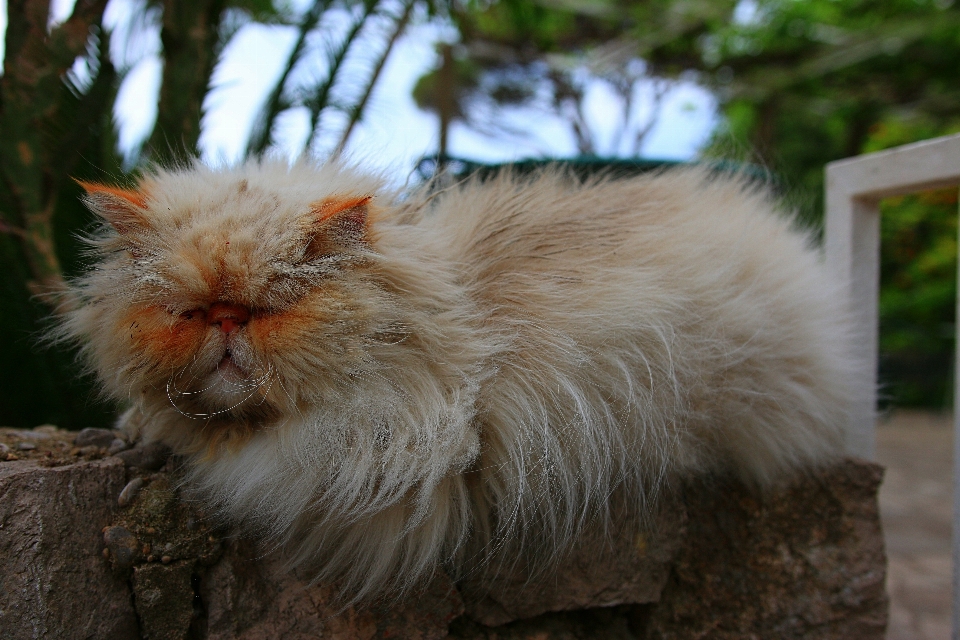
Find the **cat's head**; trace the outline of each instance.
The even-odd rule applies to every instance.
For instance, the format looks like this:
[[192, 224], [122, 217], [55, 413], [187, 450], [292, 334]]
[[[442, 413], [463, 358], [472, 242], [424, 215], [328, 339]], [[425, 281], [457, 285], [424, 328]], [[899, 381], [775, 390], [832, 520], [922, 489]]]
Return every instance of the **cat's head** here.
[[92, 240], [97, 263], [76, 285], [81, 303], [66, 321], [67, 332], [82, 341], [92, 364], [112, 395], [173, 407], [187, 417], [235, 425], [297, 410], [316, 402], [369, 367], [369, 344], [390, 330], [393, 301], [374, 276], [376, 256], [371, 219], [376, 183], [335, 167], [297, 176], [298, 167], [249, 165], [239, 170], [222, 171], [200, 168], [151, 174], [131, 190], [84, 182], [86, 205], [105, 222], [103, 231]]

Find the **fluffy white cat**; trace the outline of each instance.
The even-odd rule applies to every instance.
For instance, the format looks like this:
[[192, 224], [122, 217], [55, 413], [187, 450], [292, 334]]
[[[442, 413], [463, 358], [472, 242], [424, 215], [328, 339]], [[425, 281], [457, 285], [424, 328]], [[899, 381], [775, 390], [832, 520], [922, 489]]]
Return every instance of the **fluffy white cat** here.
[[86, 183], [86, 203], [107, 223], [92, 242], [98, 262], [73, 287], [74, 304], [60, 335], [78, 340], [109, 395], [132, 404], [125, 421], [145, 439], [163, 441], [185, 458], [188, 482], [224, 517], [282, 548], [293, 565], [320, 579], [339, 581], [347, 598], [366, 598], [401, 592], [442, 566], [455, 575], [510, 552], [544, 563], [568, 547], [585, 524], [609, 518], [608, 497], [620, 495], [642, 516], [666, 479], [729, 471], [760, 487], [840, 454], [849, 408], [871, 383], [850, 356], [851, 324], [813, 245], [756, 185], [694, 168], [624, 179], [577, 180], [556, 167], [528, 177], [505, 172], [494, 178], [401, 196], [383, 189], [380, 180], [346, 166], [253, 162], [231, 169], [190, 168], [154, 171], [131, 190]]

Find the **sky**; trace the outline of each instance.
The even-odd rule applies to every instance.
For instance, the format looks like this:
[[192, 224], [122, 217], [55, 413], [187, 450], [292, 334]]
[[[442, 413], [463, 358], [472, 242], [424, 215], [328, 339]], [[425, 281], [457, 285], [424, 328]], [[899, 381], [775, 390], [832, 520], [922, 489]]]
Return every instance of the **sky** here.
[[[409, 28], [395, 46], [365, 112], [346, 149], [346, 156], [370, 168], [408, 173], [419, 158], [436, 152], [438, 145], [437, 117], [416, 107], [411, 94], [416, 80], [436, 65], [435, 43], [451, 36], [451, 30], [438, 23], [418, 23]], [[252, 122], [296, 37], [293, 28], [252, 23], [242, 27], [228, 44], [213, 76], [213, 89], [206, 100], [200, 145], [203, 160], [211, 164], [236, 162], [241, 156]], [[113, 33], [111, 44], [115, 65], [125, 73], [114, 112], [120, 125], [120, 150], [129, 151], [147, 136], [156, 118], [156, 106], [161, 70], [159, 35], [154, 31], [135, 27], [143, 21], [143, 0], [110, 0], [104, 20]], [[455, 122], [450, 131], [450, 155], [488, 162], [499, 162], [531, 157], [564, 157], [576, 154], [576, 144], [568, 127], [560, 119], [534, 107], [504, 111], [498, 117], [525, 136], [489, 136]], [[677, 82], [664, 97], [658, 120], [643, 142], [641, 157], [684, 160], [694, 158], [718, 121], [713, 96], [689, 79]], [[589, 83], [586, 102], [586, 116], [601, 143], [601, 155], [624, 155], [614, 139], [622, 110], [618, 97], [600, 80]], [[278, 148], [283, 154], [294, 156], [308, 134], [307, 113], [291, 111], [278, 122]], [[630, 116], [634, 123], [650, 118], [650, 87], [641, 84], [635, 97], [636, 106]], [[52, 23], [68, 17], [74, 0], [52, 0]], [[0, 32], [5, 30], [7, 0], [0, 0]]]

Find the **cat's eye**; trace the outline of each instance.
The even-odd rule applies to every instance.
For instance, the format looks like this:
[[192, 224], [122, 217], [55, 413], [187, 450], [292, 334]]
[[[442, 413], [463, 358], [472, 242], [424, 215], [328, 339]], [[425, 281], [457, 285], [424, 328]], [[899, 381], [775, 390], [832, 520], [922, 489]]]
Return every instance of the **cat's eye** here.
[[179, 317], [183, 320], [203, 319], [205, 317], [205, 313], [203, 309], [194, 309], [192, 310], [186, 311], [179, 314]]

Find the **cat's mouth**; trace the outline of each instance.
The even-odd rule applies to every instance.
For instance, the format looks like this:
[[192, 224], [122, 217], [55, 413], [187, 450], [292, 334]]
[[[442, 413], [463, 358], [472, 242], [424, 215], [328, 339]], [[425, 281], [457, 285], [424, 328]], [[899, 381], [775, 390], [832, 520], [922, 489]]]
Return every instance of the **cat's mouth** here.
[[224, 351], [222, 356], [218, 362], [213, 373], [217, 379], [230, 385], [239, 385], [243, 387], [253, 383], [253, 379], [259, 377], [254, 374], [249, 365], [251, 364], [243, 358], [232, 349], [228, 347]]
[[223, 373], [230, 375], [236, 375], [238, 374], [243, 377], [247, 377], [248, 373], [234, 360], [232, 349], [226, 348], [221, 359], [217, 365], [217, 371]]
[[235, 418], [241, 416], [264, 419], [274, 413], [275, 409], [270, 399], [275, 377], [273, 367], [262, 359], [240, 335], [223, 336], [214, 333], [214, 338], [220, 337], [225, 339], [209, 341], [197, 354], [191, 366], [180, 371], [171, 377], [167, 385], [167, 395], [170, 402], [186, 416], [204, 419], [226, 414]]
[[[233, 345], [225, 345], [218, 360], [212, 360], [217, 364], [198, 382], [197, 389], [184, 394], [191, 397], [199, 409], [195, 414], [199, 417], [206, 417], [227, 413], [234, 416], [245, 415], [267, 416], [272, 410], [267, 401], [272, 379], [270, 370], [261, 370], [256, 362], [246, 356], [241, 345], [239, 354]], [[214, 352], [211, 358], [217, 358]]]
[[222, 351], [208, 352], [193, 371], [185, 370], [171, 377], [166, 386], [167, 399], [184, 415], [194, 418], [206, 419], [225, 414], [235, 417], [242, 416], [257, 416], [264, 418], [274, 410], [267, 401], [272, 379], [270, 368], [261, 372], [256, 363], [244, 358], [244, 353], [225, 346]]

